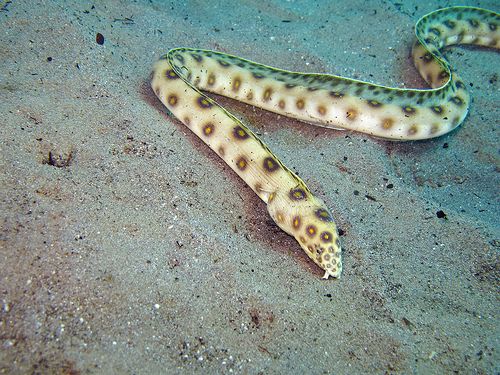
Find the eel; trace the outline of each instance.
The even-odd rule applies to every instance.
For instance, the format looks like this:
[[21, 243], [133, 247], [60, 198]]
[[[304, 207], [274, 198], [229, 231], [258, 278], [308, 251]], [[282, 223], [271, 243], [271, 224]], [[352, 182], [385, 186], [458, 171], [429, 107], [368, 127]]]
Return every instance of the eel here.
[[236, 56], [215, 51], [191, 48], [174, 48], [160, 58], [153, 69], [151, 86], [155, 94], [171, 113], [191, 130], [227, 163], [266, 204], [269, 214], [279, 227], [297, 240], [303, 250], [325, 273], [323, 278], [339, 278], [342, 272], [341, 247], [338, 231], [331, 212], [323, 201], [311, 192], [302, 179], [285, 166], [257, 135], [232, 114], [201, 91], [219, 94], [269, 111], [324, 127], [356, 131], [391, 140], [419, 140], [441, 136], [461, 125], [468, 112], [470, 97], [463, 82], [451, 68], [441, 52], [445, 47], [456, 44], [470, 44], [500, 49], [500, 15], [492, 11], [470, 7], [451, 7], [435, 11], [420, 18], [415, 27], [416, 40], [412, 49], [413, 63], [431, 89], [399, 89], [328, 74], [302, 73], [284, 70], [261, 64]]

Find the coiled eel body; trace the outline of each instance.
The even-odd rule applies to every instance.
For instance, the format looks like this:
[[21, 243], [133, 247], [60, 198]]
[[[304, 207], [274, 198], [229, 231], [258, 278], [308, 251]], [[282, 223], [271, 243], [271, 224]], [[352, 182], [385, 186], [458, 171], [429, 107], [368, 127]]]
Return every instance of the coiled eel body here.
[[441, 52], [445, 47], [456, 44], [472, 44], [500, 49], [500, 15], [492, 11], [468, 7], [452, 7], [435, 11], [422, 17], [415, 26], [416, 40], [412, 50], [414, 65], [432, 89], [398, 89], [333, 75], [291, 72], [260, 64], [236, 56], [213, 51], [188, 48], [173, 48], [157, 62], [153, 70], [152, 89], [165, 106], [226, 162], [266, 204], [270, 215], [277, 225], [287, 233], [294, 236], [308, 256], [325, 271], [324, 278], [340, 276], [342, 270], [341, 249], [338, 232], [331, 213], [323, 201], [314, 195], [300, 178], [287, 168], [251, 130], [233, 115], [200, 90], [215, 93], [318, 126], [362, 132], [378, 137], [395, 140], [416, 140], [437, 137], [449, 132], [462, 123], [467, 114], [470, 100], [464, 83], [450, 67]]

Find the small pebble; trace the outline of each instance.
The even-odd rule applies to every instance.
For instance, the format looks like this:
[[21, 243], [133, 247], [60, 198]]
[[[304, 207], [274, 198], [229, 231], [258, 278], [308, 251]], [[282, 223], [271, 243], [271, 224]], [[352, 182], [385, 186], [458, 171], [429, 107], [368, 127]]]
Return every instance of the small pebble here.
[[96, 36], [96, 40], [97, 44], [102, 45], [104, 44], [104, 37], [101, 33], [97, 33]]
[[436, 216], [439, 218], [445, 218], [445, 219], [447, 218], [445, 213], [443, 212], [445, 211], [440, 210], [436, 212]]

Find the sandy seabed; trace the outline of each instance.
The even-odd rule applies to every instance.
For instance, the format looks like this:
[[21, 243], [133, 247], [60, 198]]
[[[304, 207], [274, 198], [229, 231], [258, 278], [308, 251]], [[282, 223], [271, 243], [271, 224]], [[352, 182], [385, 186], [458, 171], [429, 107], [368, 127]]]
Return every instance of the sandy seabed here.
[[[294, 374], [499, 374], [500, 185], [498, 52], [462, 46], [448, 50], [447, 57], [469, 87], [473, 98], [470, 114], [459, 129], [435, 140], [397, 143], [374, 139], [366, 135], [318, 128], [227, 99], [217, 98], [262, 137], [288, 167], [295, 170], [332, 209], [342, 233], [344, 273], [340, 280], [321, 280], [322, 272], [268, 216], [265, 205], [206, 145], [167, 112], [148, 87], [152, 63], [170, 48], [184, 46], [217, 50], [294, 71], [326, 72], [398, 87], [425, 87], [408, 58], [416, 19], [442, 6], [464, 4], [456, 1], [239, 1], [16, 1], [0, 1], [1, 214], [2, 222], [0, 257], [0, 373], [25, 374], [185, 374], [189, 373]], [[498, 11], [498, 1], [472, 1], [467, 3]], [[96, 43], [97, 32], [103, 35], [103, 44]]]

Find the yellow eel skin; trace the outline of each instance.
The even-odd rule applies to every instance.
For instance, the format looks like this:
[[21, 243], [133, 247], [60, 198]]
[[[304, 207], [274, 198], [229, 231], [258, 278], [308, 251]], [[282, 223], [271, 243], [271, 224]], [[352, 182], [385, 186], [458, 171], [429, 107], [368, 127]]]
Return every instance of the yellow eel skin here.
[[416, 68], [432, 89], [398, 89], [332, 75], [291, 72], [256, 63], [239, 57], [214, 51], [186, 48], [172, 49], [154, 65], [151, 85], [154, 92], [172, 114], [187, 126], [227, 163], [267, 205], [269, 214], [280, 228], [294, 237], [309, 257], [325, 271], [324, 278], [340, 276], [342, 270], [341, 249], [338, 232], [331, 213], [323, 201], [314, 195], [300, 178], [287, 168], [253, 132], [232, 114], [204, 94], [200, 90], [223, 95], [277, 113], [320, 126], [362, 132], [378, 137], [396, 140], [416, 140], [437, 137], [449, 132], [462, 123], [468, 111], [470, 99], [463, 82], [450, 67], [441, 52], [445, 46], [457, 44], [471, 44], [496, 48], [500, 47], [500, 14], [483, 9], [467, 7], [453, 7], [435, 11], [422, 17], [415, 26], [416, 40], [412, 53]]

